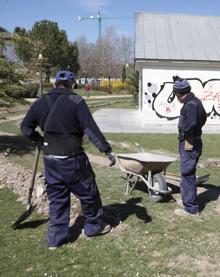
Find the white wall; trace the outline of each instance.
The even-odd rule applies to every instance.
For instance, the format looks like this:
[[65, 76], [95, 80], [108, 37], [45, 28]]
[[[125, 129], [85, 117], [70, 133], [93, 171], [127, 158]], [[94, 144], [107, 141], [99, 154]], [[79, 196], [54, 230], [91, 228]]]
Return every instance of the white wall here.
[[188, 80], [192, 88], [192, 91], [202, 102], [206, 111], [209, 115], [207, 123], [220, 123], [220, 71], [213, 70], [187, 70], [155, 69], [142, 69], [142, 88], [140, 93], [142, 93], [142, 108], [141, 110], [144, 123], [150, 122], [161, 123], [176, 123], [180, 112], [181, 104], [175, 99], [170, 98], [173, 86], [173, 76], [177, 75]]

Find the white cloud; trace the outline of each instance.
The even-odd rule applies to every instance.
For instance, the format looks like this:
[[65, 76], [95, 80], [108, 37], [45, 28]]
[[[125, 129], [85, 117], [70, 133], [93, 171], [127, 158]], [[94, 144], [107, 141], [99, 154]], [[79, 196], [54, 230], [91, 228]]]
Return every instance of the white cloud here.
[[105, 8], [109, 4], [109, 0], [76, 0], [76, 3], [78, 6], [88, 10], [92, 11]]

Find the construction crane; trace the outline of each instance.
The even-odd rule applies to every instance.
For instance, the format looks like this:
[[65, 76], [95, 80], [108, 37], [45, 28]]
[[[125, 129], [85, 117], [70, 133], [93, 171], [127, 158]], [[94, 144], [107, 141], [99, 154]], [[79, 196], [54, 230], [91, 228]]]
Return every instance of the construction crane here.
[[94, 15], [87, 17], [83, 17], [79, 16], [77, 17], [77, 21], [79, 22], [83, 20], [94, 20], [94, 19], [98, 21], [98, 39], [102, 38], [101, 37], [102, 27], [102, 20], [105, 19], [130, 19], [133, 17], [102, 17], [100, 11], [98, 11], [97, 15], [93, 16]]

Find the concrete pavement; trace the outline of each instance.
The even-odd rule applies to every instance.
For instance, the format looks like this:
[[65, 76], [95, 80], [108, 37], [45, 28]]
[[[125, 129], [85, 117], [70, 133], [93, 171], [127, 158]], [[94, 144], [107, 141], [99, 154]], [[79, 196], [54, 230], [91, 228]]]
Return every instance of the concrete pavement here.
[[[150, 120], [147, 124], [143, 124], [143, 122], [140, 111], [137, 109], [111, 109], [105, 108], [107, 109], [101, 109], [93, 114], [96, 121], [102, 132], [117, 133], [177, 133], [177, 120], [173, 121], [168, 121], [164, 119], [161, 119], [161, 124], [156, 123]], [[203, 134], [220, 134], [220, 124], [206, 124], [203, 129]], [[90, 96], [89, 99], [94, 99], [94, 100], [110, 98], [121, 98], [122, 95], [113, 95], [108, 96], [104, 95], [98, 96]], [[130, 98], [132, 95], [123, 95], [123, 97], [126, 98]], [[27, 99], [28, 101], [32, 102], [37, 99]]]
[[[101, 109], [93, 114], [94, 118], [102, 132], [111, 133], [177, 133], [177, 121], [173, 122], [172, 121], [166, 122], [168, 121], [162, 119], [160, 124], [156, 123], [152, 121], [146, 124], [143, 123], [139, 110], [131, 109]], [[220, 134], [220, 124], [206, 124], [203, 129], [203, 134]]]

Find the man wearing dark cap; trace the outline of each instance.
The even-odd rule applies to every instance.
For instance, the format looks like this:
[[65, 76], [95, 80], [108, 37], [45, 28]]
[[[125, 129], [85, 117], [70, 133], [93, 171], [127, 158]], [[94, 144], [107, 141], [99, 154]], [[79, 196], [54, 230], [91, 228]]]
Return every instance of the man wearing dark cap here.
[[175, 211], [176, 215], [187, 216], [187, 215], [192, 216], [199, 215], [199, 205], [197, 199], [196, 172], [197, 163], [202, 152], [202, 142], [201, 138], [202, 132], [202, 128], [205, 123], [207, 118], [205, 110], [200, 100], [191, 92], [191, 88], [189, 82], [185, 79], [175, 76], [174, 78], [173, 92], [177, 97], [177, 98], [183, 105], [181, 109], [180, 114], [178, 126], [179, 132], [179, 144], [180, 164], [181, 178], [180, 187], [182, 200], [182, 204], [183, 208], [177, 209]]
[[[111, 147], [99, 129], [90, 112], [87, 105], [82, 97], [73, 92], [72, 88], [75, 82], [74, 74], [69, 71], [61, 71], [56, 74], [55, 80], [55, 87], [35, 101], [27, 113], [21, 125], [22, 133], [37, 145], [42, 145], [44, 157], [45, 177], [46, 187], [49, 203], [49, 207], [50, 217], [48, 225], [47, 238], [49, 249], [57, 248], [68, 241], [68, 233], [70, 210], [70, 193], [73, 193], [80, 201], [85, 220], [84, 227], [85, 234], [90, 237], [106, 233], [110, 230], [111, 226], [106, 225], [103, 220], [103, 211], [102, 204], [98, 188], [96, 184], [94, 172], [82, 146], [83, 135], [87, 135], [90, 140], [100, 151], [105, 153], [111, 161], [112, 166], [115, 162], [115, 158]], [[44, 138], [35, 130], [38, 125], [44, 133]]]

